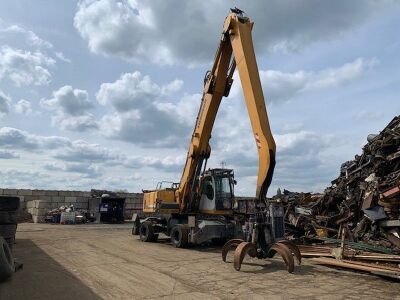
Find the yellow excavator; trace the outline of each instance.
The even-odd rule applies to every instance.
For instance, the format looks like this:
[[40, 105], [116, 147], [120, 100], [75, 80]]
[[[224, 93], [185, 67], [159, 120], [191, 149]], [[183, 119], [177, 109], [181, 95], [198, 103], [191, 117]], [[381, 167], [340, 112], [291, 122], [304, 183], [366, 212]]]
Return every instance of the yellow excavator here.
[[[143, 211], [145, 218], [141, 220], [135, 216], [132, 234], [139, 235], [143, 242], [155, 242], [160, 233], [167, 235], [175, 247], [186, 247], [192, 244], [200, 244], [211, 241], [216, 242], [227, 241], [222, 250], [222, 257], [225, 262], [228, 251], [236, 248], [234, 256], [234, 267], [238, 271], [246, 254], [259, 258], [267, 258], [279, 253], [283, 258], [290, 273], [294, 271], [294, 257], [300, 263], [301, 258], [299, 250], [295, 245], [284, 239], [284, 212], [281, 203], [267, 199], [266, 195], [272, 179], [275, 163], [276, 146], [270, 128], [252, 41], [252, 32], [253, 23], [239, 8], [233, 8], [225, 20], [221, 37], [212, 68], [205, 76], [203, 95], [181, 179], [179, 183], [160, 182], [155, 190], [144, 190]], [[256, 213], [247, 216], [246, 226], [235, 217], [234, 206], [234, 187], [235, 183], [233, 170], [221, 168], [206, 170], [207, 161], [211, 153], [210, 140], [213, 126], [222, 98], [228, 96], [233, 82], [234, 69], [238, 69], [246, 104], [259, 156], [259, 165], [255, 204]]]

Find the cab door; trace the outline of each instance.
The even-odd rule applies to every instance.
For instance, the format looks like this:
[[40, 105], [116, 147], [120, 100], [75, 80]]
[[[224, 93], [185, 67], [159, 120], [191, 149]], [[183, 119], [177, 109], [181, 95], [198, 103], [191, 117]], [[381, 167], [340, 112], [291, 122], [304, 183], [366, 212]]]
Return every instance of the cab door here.
[[232, 210], [233, 200], [233, 190], [232, 181], [230, 177], [223, 177], [217, 176], [212, 179], [214, 179], [215, 199], [215, 206], [216, 210], [221, 211], [228, 211]]
[[215, 184], [213, 178], [214, 177], [208, 176], [204, 178], [203, 178], [201, 186], [201, 195], [199, 208], [200, 210], [205, 212], [210, 211], [216, 211], [215, 200], [216, 195], [215, 190]]

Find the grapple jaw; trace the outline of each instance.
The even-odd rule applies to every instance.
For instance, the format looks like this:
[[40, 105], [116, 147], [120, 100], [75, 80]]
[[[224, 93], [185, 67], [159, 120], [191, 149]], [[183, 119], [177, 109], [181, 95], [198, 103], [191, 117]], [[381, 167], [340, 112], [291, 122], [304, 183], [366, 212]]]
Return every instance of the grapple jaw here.
[[287, 246], [282, 243], [274, 243], [270, 248], [268, 254], [269, 257], [273, 257], [276, 253], [279, 253], [283, 259], [287, 266], [287, 269], [290, 274], [294, 271], [294, 261], [293, 256], [290, 250]]
[[[288, 272], [291, 273], [294, 271], [294, 265], [295, 267], [294, 258], [296, 258], [297, 265], [301, 265], [301, 255], [298, 247], [294, 244], [287, 240], [281, 240], [275, 243], [270, 246], [267, 252], [263, 251], [262, 249], [258, 248], [256, 243], [248, 242], [244, 241], [240, 239], [234, 239], [227, 242], [224, 246], [222, 250], [222, 258], [225, 263], [227, 254], [231, 250], [235, 249], [234, 256], [234, 266], [235, 270], [239, 271], [241, 269], [241, 265], [247, 253], [250, 257], [267, 258], [272, 258], [276, 253], [280, 254], [284, 261], [287, 267]], [[260, 254], [264, 252], [264, 255]]]
[[240, 270], [243, 260], [247, 253], [248, 255], [252, 257], [256, 257], [257, 249], [255, 244], [250, 242], [243, 242], [238, 245], [238, 246], [235, 251], [234, 256], [234, 268], [238, 271]]
[[278, 243], [282, 244], [288, 248], [290, 248], [289, 249], [291, 253], [296, 259], [297, 264], [300, 265], [301, 263], [301, 259], [302, 259], [300, 250], [299, 249], [295, 244], [287, 240], [280, 240]]
[[241, 243], [245, 241], [241, 239], [232, 239], [225, 243], [225, 244], [222, 249], [222, 259], [225, 263], [226, 261], [226, 257], [229, 251], [237, 248], [237, 246]]

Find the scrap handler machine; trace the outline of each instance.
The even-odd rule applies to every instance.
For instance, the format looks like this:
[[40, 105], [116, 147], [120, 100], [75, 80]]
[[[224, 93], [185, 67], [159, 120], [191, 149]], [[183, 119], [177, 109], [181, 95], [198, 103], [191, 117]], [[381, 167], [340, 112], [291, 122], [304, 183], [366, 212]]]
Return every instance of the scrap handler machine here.
[[[225, 20], [221, 37], [212, 68], [205, 76], [203, 96], [189, 147], [181, 181], [164, 188], [160, 183], [155, 190], [144, 190], [143, 210], [145, 217], [142, 221], [136, 217], [132, 231], [133, 235], [140, 235], [140, 239], [145, 242], [155, 242], [161, 232], [169, 236], [174, 247], [186, 247], [190, 244], [201, 244], [208, 241], [229, 241], [223, 246], [222, 257], [225, 262], [229, 250], [234, 249], [234, 268], [239, 271], [244, 258], [248, 253], [251, 257], [268, 258], [279, 252], [285, 262], [290, 273], [294, 271], [294, 257], [300, 264], [301, 257], [297, 246], [284, 239], [284, 212], [281, 203], [266, 199], [267, 191], [272, 179], [275, 163], [276, 146], [270, 128], [255, 56], [251, 34], [253, 23], [241, 10], [234, 8]], [[243, 226], [235, 217], [234, 209], [234, 171], [227, 169], [206, 169], [207, 161], [210, 156], [211, 148], [209, 143], [213, 126], [222, 97], [228, 97], [233, 81], [234, 69], [238, 69], [247, 108], [259, 156], [259, 167], [255, 203], [256, 213], [248, 216], [247, 225], [248, 230], [242, 230]]]

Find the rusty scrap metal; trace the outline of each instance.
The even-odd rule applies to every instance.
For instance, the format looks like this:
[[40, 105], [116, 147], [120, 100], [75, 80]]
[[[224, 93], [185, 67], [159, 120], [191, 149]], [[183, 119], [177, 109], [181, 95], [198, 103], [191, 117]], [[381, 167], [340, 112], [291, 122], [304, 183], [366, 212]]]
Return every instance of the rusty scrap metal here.
[[368, 142], [363, 148], [363, 154], [355, 156], [354, 160], [348, 161], [342, 164], [339, 177], [332, 181], [332, 185], [324, 190], [324, 194], [299, 193], [287, 191], [280, 192], [272, 198], [281, 200], [285, 206], [286, 236], [307, 241], [319, 238], [318, 234], [327, 233], [327, 237], [341, 240], [342, 228], [346, 228], [346, 237], [355, 242], [363, 242], [375, 246], [389, 248], [395, 253], [400, 253], [400, 116], [396, 116], [379, 134], [368, 136]]
[[386, 266], [378, 265], [371, 263], [365, 263], [356, 261], [348, 260], [339, 260], [331, 258], [322, 257], [318, 258], [312, 258], [312, 261], [318, 264], [328, 265], [333, 266], [361, 271], [368, 272], [378, 275], [392, 278], [396, 279], [400, 279], [400, 268], [393, 266]]

